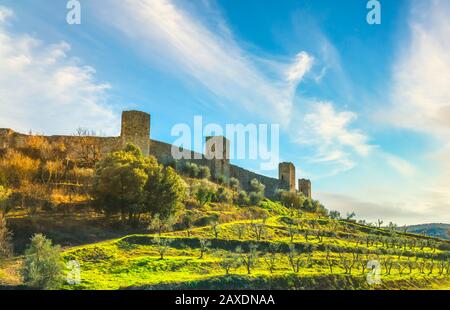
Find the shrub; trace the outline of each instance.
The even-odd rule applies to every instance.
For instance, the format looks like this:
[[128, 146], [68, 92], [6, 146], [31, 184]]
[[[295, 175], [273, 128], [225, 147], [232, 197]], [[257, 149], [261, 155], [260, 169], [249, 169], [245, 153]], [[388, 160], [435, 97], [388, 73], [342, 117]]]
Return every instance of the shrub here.
[[223, 187], [219, 187], [216, 193], [216, 198], [217, 202], [225, 203], [229, 203], [232, 201], [232, 197], [230, 193]]
[[61, 258], [59, 246], [53, 246], [51, 241], [41, 234], [36, 234], [31, 239], [31, 243], [25, 251], [25, 257], [22, 272], [24, 283], [33, 288], [46, 289], [53, 289], [57, 288], [62, 284], [63, 278], [63, 270], [64, 266]]
[[212, 201], [215, 195], [214, 191], [209, 186], [205, 184], [201, 184], [196, 190], [195, 192], [195, 196], [200, 205], [203, 206]]
[[240, 191], [237, 198], [237, 204], [241, 206], [244, 206], [249, 205], [250, 201], [246, 192], [244, 191]]
[[210, 170], [207, 166], [200, 166], [198, 169], [198, 178], [203, 179], [209, 179], [211, 175]]
[[240, 183], [238, 179], [233, 177], [231, 178], [230, 179], [230, 183], [229, 181], [230, 188], [236, 191], [238, 191], [240, 186]]
[[198, 165], [194, 163], [188, 162], [186, 163], [185, 163], [182, 169], [182, 172], [188, 176], [194, 178], [198, 177], [199, 173], [200, 170]]

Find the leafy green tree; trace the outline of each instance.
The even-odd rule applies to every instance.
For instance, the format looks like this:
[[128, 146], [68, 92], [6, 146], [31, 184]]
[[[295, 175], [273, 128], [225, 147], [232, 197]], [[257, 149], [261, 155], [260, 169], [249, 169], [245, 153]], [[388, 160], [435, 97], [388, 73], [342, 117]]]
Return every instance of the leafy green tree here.
[[250, 191], [249, 195], [250, 203], [254, 205], [257, 205], [262, 199], [264, 197], [265, 185], [260, 182], [255, 178], [256, 179], [252, 179], [250, 183]]
[[101, 161], [97, 164], [93, 190], [93, 194], [95, 205], [110, 215], [120, 212], [123, 222], [128, 214], [128, 222], [132, 222], [134, 216], [142, 212], [145, 196], [144, 186], [147, 182], [150, 170], [158, 170], [158, 166], [155, 158], [144, 158], [140, 150], [133, 145], [129, 144], [123, 150], [114, 152], [109, 154]]
[[355, 212], [348, 212], [346, 216], [346, 219], [349, 221], [353, 219], [356, 215]]
[[36, 234], [31, 238], [31, 242], [25, 252], [25, 258], [22, 269], [22, 275], [25, 284], [31, 287], [41, 289], [56, 289], [63, 283], [63, 275], [64, 265], [60, 255], [60, 246], [53, 246], [51, 241], [41, 234]]
[[283, 190], [279, 192], [280, 200], [283, 204], [285, 206], [289, 208], [300, 209], [302, 206], [306, 198], [305, 198], [303, 194], [295, 192]]
[[12, 234], [9, 230], [7, 226], [6, 220], [3, 214], [1, 212], [0, 215], [0, 260], [6, 258], [11, 257], [13, 248], [12, 243]]
[[341, 216], [340, 212], [336, 211], [330, 211], [329, 214], [329, 216], [331, 219], [338, 220], [342, 217]]
[[303, 202], [303, 206], [302, 206], [305, 211], [309, 212], [313, 212], [315, 211], [313, 203], [311, 199], [307, 199]]
[[237, 198], [237, 204], [240, 206], [245, 206], [249, 204], [250, 202], [250, 201], [246, 192], [244, 191], [240, 191]]
[[183, 173], [192, 178], [196, 178], [199, 176], [199, 172], [200, 170], [198, 165], [194, 163], [186, 162], [183, 167], [182, 170]]
[[144, 187], [145, 193], [144, 210], [152, 214], [158, 214], [163, 218], [167, 218], [181, 209], [183, 205], [182, 203], [186, 194], [186, 185], [183, 180], [172, 167], [162, 168], [162, 166], [152, 167], [149, 171], [148, 180]]
[[159, 236], [164, 232], [171, 231], [173, 227], [177, 220], [177, 216], [174, 214], [169, 214], [165, 216], [161, 216], [161, 215], [157, 213], [152, 217], [148, 227], [148, 229], [157, 231]]
[[195, 195], [196, 199], [201, 206], [203, 206], [212, 201], [213, 197], [214, 197], [214, 193], [210, 187], [207, 185], [203, 184], [197, 188], [195, 192]]

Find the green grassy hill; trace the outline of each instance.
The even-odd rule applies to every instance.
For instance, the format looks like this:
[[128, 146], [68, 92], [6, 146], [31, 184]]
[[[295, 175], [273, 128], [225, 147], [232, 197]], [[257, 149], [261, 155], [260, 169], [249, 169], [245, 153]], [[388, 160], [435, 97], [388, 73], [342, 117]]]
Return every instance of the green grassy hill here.
[[[122, 238], [70, 249], [64, 252], [65, 260], [77, 260], [82, 266], [82, 283], [74, 286], [66, 285], [65, 289], [119, 289], [134, 288], [157, 289], [167, 288], [172, 289], [369, 289], [385, 289], [450, 288], [449, 275], [449, 259], [450, 244], [441, 240], [410, 234], [403, 234], [343, 221], [338, 221], [308, 213], [289, 217], [290, 211], [279, 204], [266, 200], [260, 209], [266, 211], [269, 217], [263, 223], [263, 219], [238, 220], [220, 224], [213, 230], [212, 226], [199, 227], [189, 231], [181, 230], [162, 234], [160, 238], [147, 234], [130, 235]], [[381, 282], [375, 285], [367, 284], [368, 261], [379, 261]], [[254, 261], [249, 273], [244, 263], [253, 247]], [[201, 243], [208, 244], [202, 258]], [[216, 209], [217, 213], [222, 214], [231, 211]], [[258, 228], [263, 230], [258, 240]], [[273, 267], [270, 272], [271, 258]]]

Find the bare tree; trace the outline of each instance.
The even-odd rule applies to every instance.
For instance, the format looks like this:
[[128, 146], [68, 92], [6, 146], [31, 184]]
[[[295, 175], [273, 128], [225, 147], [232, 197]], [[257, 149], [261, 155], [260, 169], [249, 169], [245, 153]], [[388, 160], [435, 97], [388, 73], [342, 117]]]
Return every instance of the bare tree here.
[[252, 222], [250, 226], [252, 230], [257, 241], [260, 241], [267, 233], [266, 223], [266, 219], [263, 219], [262, 222]]
[[250, 244], [249, 246], [249, 250], [246, 252], [243, 251], [241, 247], [237, 247], [236, 251], [239, 255], [242, 263], [246, 268], [248, 274], [251, 274], [251, 271], [255, 264], [258, 259], [257, 246], [256, 244]]
[[220, 227], [218, 222], [215, 221], [211, 223], [211, 231], [214, 236], [215, 239], [219, 239], [218, 238], [220, 231]]
[[278, 257], [279, 245], [277, 244], [271, 244], [269, 248], [264, 254], [263, 259], [268, 268], [271, 274], [272, 273], [273, 273], [275, 268], [278, 261]]
[[392, 258], [388, 257], [387, 257], [383, 260], [383, 264], [385, 268], [385, 273], [386, 275], [390, 275], [391, 274], [391, 270], [393, 265], [393, 261]]
[[333, 267], [335, 264], [335, 263], [331, 256], [330, 250], [327, 246], [326, 253], [326, 261], [329, 268], [331, 274], [333, 274]]
[[158, 236], [157, 236], [153, 238], [153, 242], [156, 244], [158, 252], [160, 255], [160, 259], [163, 260], [164, 258], [165, 253], [167, 252], [170, 247], [170, 240], [166, 238], [161, 238]]
[[207, 239], [203, 238], [199, 238], [200, 250], [200, 259], [203, 259], [204, 255], [208, 250], [211, 245], [211, 242]]
[[231, 269], [237, 267], [238, 265], [238, 260], [236, 256], [237, 255], [228, 254], [227, 254], [220, 256], [219, 266], [225, 271], [226, 275], [228, 275], [229, 274]]

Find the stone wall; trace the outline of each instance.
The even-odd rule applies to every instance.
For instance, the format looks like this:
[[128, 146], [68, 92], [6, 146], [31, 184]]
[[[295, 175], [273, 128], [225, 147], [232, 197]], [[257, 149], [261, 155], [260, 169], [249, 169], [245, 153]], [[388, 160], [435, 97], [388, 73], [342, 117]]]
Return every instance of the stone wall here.
[[[101, 153], [104, 154], [120, 149], [127, 143], [131, 142], [140, 148], [144, 155], [153, 155], [162, 163], [167, 165], [175, 162], [172, 156], [172, 145], [164, 142], [150, 139], [150, 115], [146, 113], [138, 111], [123, 111], [122, 116], [121, 137], [89, 137], [67, 136], [42, 136], [51, 143], [56, 143], [61, 142], [69, 146], [75, 146], [80, 143], [80, 139], [92, 139], [99, 147]], [[234, 165], [230, 164], [228, 153], [229, 149], [229, 141], [223, 137], [208, 137], [206, 142], [207, 152], [215, 148], [214, 143], [223, 145], [223, 150], [224, 158], [218, 159], [206, 159], [205, 155], [188, 150], [185, 150], [191, 159], [180, 160], [178, 164], [182, 165], [186, 162], [193, 162], [200, 165], [209, 167], [213, 177], [224, 176], [227, 183], [231, 177], [238, 178], [242, 188], [247, 191], [250, 189], [250, 183], [252, 179], [256, 179], [265, 185], [265, 195], [268, 197], [274, 197], [276, 190], [281, 189], [295, 191], [295, 166], [291, 163], [280, 163], [279, 168], [279, 179], [264, 176]], [[0, 129], [0, 150], [10, 147], [20, 148], [25, 146], [27, 140], [31, 136], [17, 133], [10, 129]], [[311, 181], [302, 179], [299, 183], [299, 190], [309, 197], [311, 197]]]

